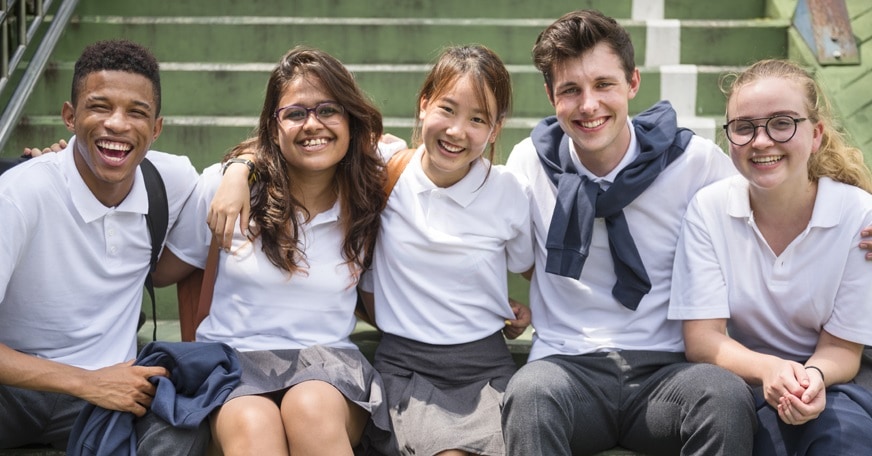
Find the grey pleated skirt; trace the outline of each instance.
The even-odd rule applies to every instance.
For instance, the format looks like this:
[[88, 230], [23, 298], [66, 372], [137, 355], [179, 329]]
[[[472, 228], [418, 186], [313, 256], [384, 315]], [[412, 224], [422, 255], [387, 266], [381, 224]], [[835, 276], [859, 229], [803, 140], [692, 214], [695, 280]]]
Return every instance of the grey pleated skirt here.
[[375, 355], [375, 367], [382, 374], [394, 432], [391, 447], [380, 449], [384, 454], [428, 456], [450, 449], [456, 449], [483, 455], [505, 455], [505, 450], [501, 428], [501, 404], [506, 385], [516, 368], [501, 332], [478, 341], [454, 345], [431, 345], [388, 334], [383, 335]]
[[241, 383], [230, 393], [227, 400], [246, 395], [267, 395], [281, 393], [293, 386], [306, 381], [315, 380], [326, 382], [334, 387], [350, 401], [356, 404], [369, 413], [371, 418], [364, 431], [360, 448], [356, 449], [356, 454], [377, 454], [372, 449], [373, 445], [384, 446], [384, 442], [392, 441], [390, 421], [387, 404], [384, 400], [384, 388], [381, 377], [358, 349], [339, 349], [317, 345], [303, 349], [237, 352], [242, 369]]

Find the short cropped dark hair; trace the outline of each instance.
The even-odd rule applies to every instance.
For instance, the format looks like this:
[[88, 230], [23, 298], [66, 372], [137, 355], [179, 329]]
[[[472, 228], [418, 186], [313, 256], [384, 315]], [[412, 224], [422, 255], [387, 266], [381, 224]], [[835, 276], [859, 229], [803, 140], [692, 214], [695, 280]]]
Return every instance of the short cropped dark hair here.
[[101, 41], [96, 42], [85, 48], [75, 64], [71, 93], [71, 103], [75, 105], [84, 80], [91, 73], [102, 71], [122, 71], [141, 75], [148, 79], [152, 82], [156, 108], [156, 116], [160, 115], [161, 101], [161, 88], [158, 62], [149, 49], [137, 43], [127, 40], [118, 39]]

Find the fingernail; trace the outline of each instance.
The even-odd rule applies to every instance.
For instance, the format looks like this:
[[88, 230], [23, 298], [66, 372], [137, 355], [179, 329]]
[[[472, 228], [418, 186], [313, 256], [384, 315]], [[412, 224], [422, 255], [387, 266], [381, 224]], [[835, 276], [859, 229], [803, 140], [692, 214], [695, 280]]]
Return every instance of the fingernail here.
[[508, 326], [512, 326], [512, 322], [509, 320], [505, 320], [505, 325]]

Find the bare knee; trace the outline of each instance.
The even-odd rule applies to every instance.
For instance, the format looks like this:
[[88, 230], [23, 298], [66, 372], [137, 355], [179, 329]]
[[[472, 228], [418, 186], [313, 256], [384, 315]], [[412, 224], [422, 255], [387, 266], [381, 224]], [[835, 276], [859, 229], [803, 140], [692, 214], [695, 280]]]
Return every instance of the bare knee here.
[[281, 412], [284, 419], [285, 429], [291, 448], [309, 445], [309, 441], [322, 445], [326, 441], [342, 441], [350, 448], [358, 444], [368, 416], [364, 410], [350, 402], [332, 385], [321, 381], [307, 381], [292, 387], [285, 395], [281, 404]]
[[287, 445], [281, 415], [278, 407], [272, 400], [259, 396], [244, 396], [232, 400], [223, 405], [212, 417], [211, 423], [215, 447], [221, 453], [226, 455], [245, 454], [287, 454]]

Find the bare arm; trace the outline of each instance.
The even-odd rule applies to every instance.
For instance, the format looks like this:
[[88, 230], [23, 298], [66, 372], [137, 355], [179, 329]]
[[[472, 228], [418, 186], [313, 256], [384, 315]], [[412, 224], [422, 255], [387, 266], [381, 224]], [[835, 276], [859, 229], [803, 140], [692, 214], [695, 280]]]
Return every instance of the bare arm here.
[[358, 287], [358, 292], [360, 299], [360, 303], [364, 304], [362, 310], [359, 304], [354, 314], [361, 320], [369, 324], [374, 327], [377, 327], [375, 318], [374, 297], [373, 293], [365, 291]]
[[784, 422], [794, 425], [802, 424], [817, 418], [826, 406], [826, 386], [848, 382], [854, 378], [859, 370], [860, 360], [863, 346], [834, 336], [826, 331], [822, 331], [815, 351], [806, 363], [804, 371], [805, 377], [800, 380], [805, 389], [804, 393], [798, 397], [792, 395], [781, 398], [778, 408], [779, 416]]
[[[815, 351], [805, 365], [817, 367], [821, 372], [826, 382], [819, 385], [821, 389], [828, 385], [840, 384], [852, 381], [859, 371], [863, 346], [834, 336], [824, 329], [820, 335]], [[813, 381], [809, 390], [818, 385]], [[816, 379], [820, 376], [816, 374], [809, 377]]]
[[77, 397], [106, 409], [130, 412], [138, 416], [144, 415], [152, 400], [156, 387], [147, 380], [153, 376], [168, 376], [167, 370], [162, 367], [133, 366], [131, 361], [91, 371], [24, 354], [0, 343], [0, 384], [34, 390], [61, 393]]
[[[212, 199], [207, 217], [207, 222], [214, 235], [219, 241], [219, 245], [225, 249], [230, 249], [234, 227], [234, 221], [239, 218], [239, 228], [242, 233], [246, 233], [249, 223], [251, 205], [249, 185], [249, 168], [241, 164], [233, 163], [227, 167], [217, 190]], [[245, 154], [238, 157], [242, 159], [254, 160], [254, 154]]]
[[801, 396], [805, 390], [798, 377], [805, 376], [805, 371], [802, 365], [796, 362], [781, 359], [777, 357], [752, 351], [730, 337], [726, 333], [726, 319], [711, 319], [707, 320], [686, 320], [683, 324], [687, 360], [698, 362], [706, 362], [720, 366], [736, 374], [752, 385], [762, 385], [766, 401], [776, 408], [781, 397], [787, 395]]
[[192, 273], [197, 268], [179, 259], [170, 249], [164, 247], [163, 251], [157, 264], [155, 270], [152, 274], [152, 280], [155, 287], [164, 287], [175, 284]]
[[526, 279], [526, 280], [531, 281], [534, 271], [534, 267], [520, 274]]

